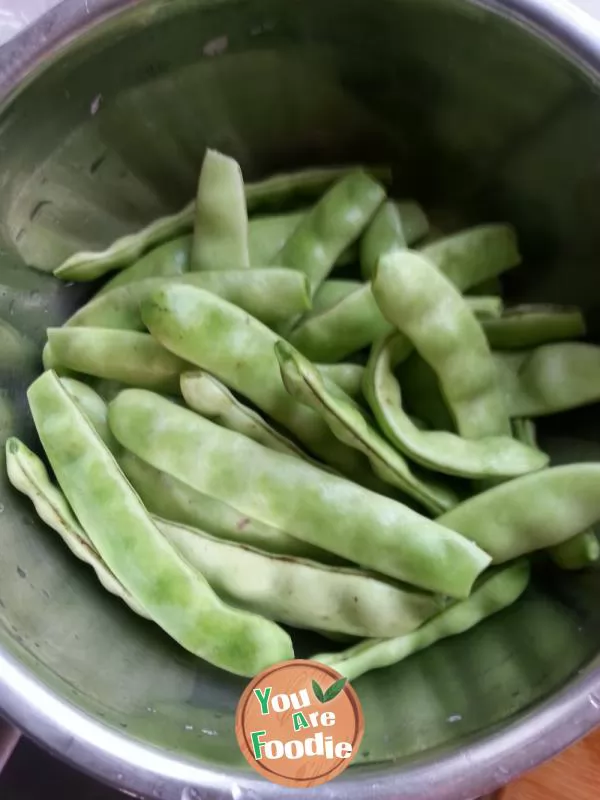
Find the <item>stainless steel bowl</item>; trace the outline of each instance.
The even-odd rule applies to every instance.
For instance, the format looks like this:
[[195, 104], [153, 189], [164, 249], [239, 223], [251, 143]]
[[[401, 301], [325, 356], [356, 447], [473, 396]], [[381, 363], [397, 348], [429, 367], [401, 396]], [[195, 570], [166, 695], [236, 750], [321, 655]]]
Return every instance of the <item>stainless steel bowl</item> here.
[[[67, 0], [0, 52], [0, 236], [0, 316], [40, 348], [47, 325], [60, 322], [90, 291], [89, 287], [65, 286], [22, 262], [48, 270], [76, 248], [100, 245], [190, 198], [206, 144], [234, 153], [250, 179], [281, 168], [345, 160], [393, 161], [399, 192], [416, 195], [440, 221], [455, 225], [497, 218], [513, 220], [521, 233], [527, 264], [506, 282], [512, 298], [581, 303], [589, 313], [594, 337], [600, 331], [600, 96], [600, 24], [565, 0], [302, 0]], [[233, 715], [243, 683], [192, 658], [101, 590], [89, 574], [35, 518], [30, 505], [9, 489], [2, 470], [0, 530], [0, 707], [17, 725], [65, 759], [107, 781], [137, 793], [168, 800], [257, 800], [282, 794], [246, 768], [234, 740]], [[366, 735], [356, 765], [332, 784], [310, 792], [310, 797], [464, 800], [491, 790], [558, 751], [600, 723], [600, 572], [568, 576], [540, 567], [533, 587], [517, 606], [470, 633], [355, 683], [366, 713]], [[542, 434], [557, 461], [600, 456], [600, 416], [595, 408], [547, 421]], [[13, 430], [30, 442], [35, 441], [23, 391], [40, 364], [24, 356], [16, 363], [2, 353], [3, 437]], [[298, 644], [303, 653], [322, 643], [305, 639]]]

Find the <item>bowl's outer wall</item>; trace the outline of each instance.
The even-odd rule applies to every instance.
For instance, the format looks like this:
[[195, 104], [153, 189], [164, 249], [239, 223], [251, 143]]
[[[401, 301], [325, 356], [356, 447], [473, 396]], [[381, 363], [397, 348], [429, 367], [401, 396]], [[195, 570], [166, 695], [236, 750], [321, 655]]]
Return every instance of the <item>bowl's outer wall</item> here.
[[[239, 158], [248, 179], [296, 166], [352, 160], [394, 162], [397, 191], [421, 199], [438, 223], [451, 228], [482, 220], [509, 219], [520, 228], [526, 265], [505, 283], [513, 299], [580, 303], [588, 311], [593, 335], [598, 335], [599, 280], [600, 104], [589, 53], [587, 75], [575, 61], [489, 9], [453, 0], [257, 0], [109, 2], [88, 0], [89, 17], [81, 15], [81, 4], [67, 0], [0, 54], [0, 79], [11, 96], [0, 114], [0, 235], [0, 317], [40, 350], [47, 325], [60, 323], [91, 289], [62, 286], [48, 274], [26, 268], [22, 260], [48, 271], [77, 248], [99, 246], [190, 199], [205, 146], [217, 147]], [[244, 683], [194, 659], [106, 594], [49, 530], [42, 528], [29, 504], [9, 488], [3, 470], [0, 476], [0, 705], [20, 725], [64, 757], [124, 788], [165, 798], [278, 797], [277, 788], [260, 782], [245, 768], [234, 737], [234, 709]], [[533, 587], [517, 606], [457, 640], [445, 642], [401, 665], [355, 681], [367, 717], [365, 738], [356, 765], [341, 779], [309, 796], [463, 799], [491, 789], [556, 751], [600, 721], [594, 686], [600, 683], [600, 573], [573, 576], [540, 570]], [[12, 431], [35, 444], [23, 390], [41, 365], [25, 344], [17, 361], [0, 342], [2, 443]], [[556, 461], [600, 457], [600, 420], [595, 409], [547, 422], [542, 431]], [[300, 642], [303, 654], [323, 645], [317, 638]], [[563, 25], [574, 35], [583, 21]], [[538, 4], [513, 2], [513, 10]]]

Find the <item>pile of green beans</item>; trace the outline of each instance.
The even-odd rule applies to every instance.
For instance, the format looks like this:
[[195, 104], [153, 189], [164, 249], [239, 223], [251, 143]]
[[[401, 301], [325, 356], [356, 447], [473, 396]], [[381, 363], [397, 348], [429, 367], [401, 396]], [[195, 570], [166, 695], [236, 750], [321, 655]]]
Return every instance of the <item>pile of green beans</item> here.
[[528, 585], [532, 552], [563, 569], [586, 569], [600, 558], [594, 526], [600, 517], [600, 463], [553, 466], [536, 439], [535, 418], [600, 400], [600, 348], [584, 341], [585, 321], [580, 309], [537, 305], [505, 308], [499, 276], [521, 263], [516, 232], [509, 224], [489, 223], [448, 235], [432, 229], [424, 209], [413, 198], [390, 198], [391, 171], [384, 167], [341, 166], [288, 173], [247, 185], [234, 158], [208, 149], [201, 170], [196, 198], [180, 212], [116, 241], [104, 252], [74, 254], [54, 272], [59, 279], [86, 282], [111, 273], [103, 287], [61, 327], [48, 329], [41, 374], [27, 390], [31, 414], [56, 484], [39, 457], [14, 436], [6, 444], [7, 473], [15, 488], [31, 499], [40, 517], [95, 574], [102, 586], [197, 656], [225, 670], [247, 677], [294, 655], [292, 637], [279, 624], [314, 630], [335, 640], [362, 639], [346, 650], [314, 656], [351, 678], [394, 663], [443, 638], [461, 633], [517, 601]]

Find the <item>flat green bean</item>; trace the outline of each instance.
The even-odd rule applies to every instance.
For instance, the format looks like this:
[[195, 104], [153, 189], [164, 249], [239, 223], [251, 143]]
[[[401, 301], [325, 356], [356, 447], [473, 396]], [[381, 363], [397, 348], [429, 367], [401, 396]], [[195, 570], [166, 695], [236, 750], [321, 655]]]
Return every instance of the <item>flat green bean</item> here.
[[579, 534], [561, 544], [555, 546], [549, 549], [548, 553], [553, 562], [562, 569], [572, 571], [581, 570], [592, 566], [600, 561], [600, 543], [593, 529], [590, 529]]
[[481, 322], [485, 330], [488, 321], [494, 320], [502, 316], [504, 305], [501, 296], [487, 295], [470, 296], [465, 297], [465, 301], [470, 309]]
[[390, 441], [400, 450], [424, 466], [447, 474], [474, 478], [512, 477], [546, 467], [549, 458], [538, 450], [527, 446], [508, 436], [490, 437], [474, 440], [463, 438], [453, 433], [439, 430], [420, 430], [402, 407], [402, 396], [400, 384], [394, 374], [394, 368], [402, 362], [412, 347], [402, 335], [393, 333], [373, 347], [364, 377], [363, 392], [382, 430]]
[[109, 420], [112, 432], [121, 444], [141, 458], [200, 491], [215, 497], [257, 520], [287, 531], [292, 536], [330, 551], [353, 562], [424, 589], [458, 597], [467, 596], [475, 579], [489, 565], [489, 556], [470, 542], [403, 505], [344, 479], [318, 469], [297, 458], [270, 450], [241, 435], [225, 429], [155, 394], [141, 390], [126, 390], [109, 405]]
[[183, 373], [180, 378], [181, 392], [188, 406], [194, 411], [228, 429], [242, 434], [264, 446], [276, 451], [296, 456], [320, 468], [326, 468], [310, 457], [293, 441], [279, 432], [256, 412], [236, 398], [225, 385], [212, 376], [202, 371]]
[[[79, 252], [70, 257], [54, 271], [55, 276], [68, 281], [91, 281], [113, 270], [122, 269], [132, 264], [150, 249], [192, 230], [194, 222], [196, 202], [192, 200], [181, 211], [154, 221], [140, 231], [119, 238], [104, 251], [94, 252]], [[244, 185], [248, 210], [281, 208], [287, 204], [305, 201], [318, 197], [337, 181], [356, 170], [356, 165], [309, 169], [274, 175], [264, 180]], [[369, 173], [385, 183], [391, 182], [391, 170], [387, 167], [368, 167]]]
[[166, 278], [184, 275], [190, 271], [191, 259], [192, 235], [186, 234], [156, 247], [129, 266], [117, 273], [96, 293], [95, 297], [97, 298], [114, 290], [142, 280], [162, 277]]
[[55, 276], [66, 281], [92, 281], [114, 270], [122, 269], [133, 264], [149, 250], [186, 233], [192, 228], [195, 205], [194, 200], [180, 211], [174, 214], [162, 217], [154, 221], [141, 230], [119, 238], [103, 251], [82, 251], [74, 254], [65, 260], [54, 272]]
[[537, 346], [566, 339], [575, 339], [584, 336], [586, 332], [585, 319], [579, 309], [556, 306], [532, 305], [524, 305], [506, 309], [498, 319], [487, 319], [484, 324], [485, 333], [491, 347], [500, 350], [519, 349]]
[[329, 665], [349, 679], [353, 680], [369, 671], [393, 665], [443, 639], [463, 633], [516, 602], [526, 589], [530, 579], [530, 568], [525, 560], [491, 572], [484, 575], [469, 598], [450, 606], [415, 631], [404, 636], [382, 640], [367, 640], [341, 652], [314, 655], [313, 660]]
[[[593, 529], [582, 532], [565, 542], [548, 549], [548, 555], [555, 564], [562, 569], [569, 570], [579, 570], [590, 566], [600, 559], [600, 544]], [[513, 433], [516, 439], [537, 448], [537, 441], [536, 426], [533, 420], [525, 418], [512, 419]]]
[[378, 260], [383, 255], [396, 249], [405, 249], [426, 235], [429, 229], [429, 223], [422, 208], [416, 203], [409, 201], [400, 202], [388, 201], [380, 207], [361, 239], [360, 248], [360, 262], [362, 275], [365, 280], [369, 280], [373, 277]]
[[152, 521], [141, 501], [124, 476], [110, 452], [52, 372], [46, 372], [31, 385], [27, 393], [32, 414], [40, 439], [60, 485], [74, 512], [105, 564], [154, 621], [186, 649], [213, 664], [234, 673], [250, 676], [270, 665], [294, 657], [289, 635], [270, 621], [228, 606], [219, 599], [202, 576], [190, 567], [166, 540]]
[[519, 265], [521, 261], [515, 230], [510, 226], [501, 224], [491, 224], [476, 227], [443, 238], [419, 248], [422, 255], [434, 263], [438, 268], [460, 291], [464, 291]]
[[569, 342], [543, 345], [537, 348], [515, 352], [496, 352], [494, 358], [508, 411], [511, 417], [537, 417], [552, 414], [600, 401], [600, 347], [588, 343]]
[[362, 365], [349, 362], [342, 362], [334, 364], [315, 364], [323, 378], [329, 380], [335, 384], [353, 399], [358, 399], [362, 397], [362, 385], [364, 377], [365, 367]]
[[572, 538], [593, 525], [600, 519], [600, 463], [582, 463], [559, 467], [554, 467], [501, 484], [467, 500], [439, 518], [438, 522], [462, 534], [490, 553], [496, 565], [529, 553], [558, 545]]
[[491, 352], [480, 324], [464, 299], [453, 285], [432, 263], [420, 255], [406, 251], [399, 251], [380, 258], [373, 282], [373, 294], [384, 316], [408, 338], [422, 357], [436, 372], [443, 393], [460, 435], [466, 438], [475, 439], [511, 434], [509, 418]]
[[392, 326], [383, 316], [373, 295], [370, 284], [364, 284], [332, 306], [303, 320], [288, 336], [290, 342], [307, 357], [314, 361], [333, 363], [355, 353], [392, 330]]
[[142, 301], [163, 285], [174, 283], [205, 289], [242, 308], [268, 325], [274, 325], [309, 309], [311, 305], [308, 279], [296, 270], [277, 268], [264, 269], [219, 271], [192, 273], [170, 278], [149, 278], [122, 286], [93, 299], [77, 311], [67, 322], [66, 326], [112, 328], [124, 330], [146, 330], [139, 311]]
[[282, 248], [307, 212], [307, 209], [298, 210], [279, 214], [259, 216], [249, 220], [248, 233], [248, 243], [250, 262], [250, 267], [261, 267], [271, 263], [277, 254]]
[[525, 418], [516, 418], [511, 421], [513, 433], [515, 439], [524, 443], [531, 447], [537, 447], [537, 435], [535, 423], [531, 419]]
[[71, 378], [61, 377], [60, 381], [62, 385], [68, 392], [106, 445], [113, 454], [117, 452], [118, 446], [110, 430], [108, 423], [108, 406], [104, 399], [90, 386], [80, 381]]
[[335, 184], [302, 219], [284, 246], [274, 258], [273, 262], [302, 271], [308, 276], [313, 294], [325, 279], [344, 250], [357, 239], [385, 197], [385, 188], [364, 172], [356, 171]]
[[[320, 311], [316, 307], [317, 294], [313, 303], [313, 308], [292, 331], [287, 338], [305, 355], [312, 360], [324, 362], [335, 362], [351, 355], [366, 347], [382, 336], [392, 331], [394, 327], [383, 315], [373, 295], [371, 284], [356, 284], [348, 280], [343, 287], [336, 286], [327, 292], [326, 301], [320, 303]], [[498, 298], [476, 297], [465, 299], [466, 304], [478, 318], [488, 317], [501, 311], [502, 301]], [[323, 284], [322, 289], [337, 282], [329, 281]]]
[[285, 389], [274, 349], [278, 336], [242, 310], [202, 290], [186, 286], [170, 285], [158, 290], [142, 304], [142, 318], [152, 335], [168, 349], [215, 376], [233, 390], [244, 396], [268, 416], [288, 429], [312, 453], [343, 473], [355, 476], [372, 474], [364, 456], [338, 442], [327, 426], [315, 412], [294, 401]]
[[291, 536], [284, 531], [262, 523], [239, 512], [233, 507], [213, 497], [194, 490], [184, 483], [152, 466], [128, 451], [121, 451], [118, 455], [119, 465], [149, 510], [154, 514], [181, 524], [204, 530], [221, 539], [255, 547], [264, 551], [277, 554], [302, 557], [325, 563], [334, 563], [337, 559], [325, 550], [310, 545]]
[[202, 574], [219, 596], [226, 601], [271, 619], [296, 627], [359, 636], [398, 636], [412, 631], [447, 605], [443, 598], [393, 583], [363, 570], [327, 566], [302, 559], [265, 553], [250, 547], [216, 539], [202, 532], [157, 519], [158, 527], [188, 562]]
[[329, 279], [324, 281], [314, 295], [312, 305], [312, 309], [305, 315], [304, 319], [308, 319], [311, 316], [331, 308], [346, 297], [363, 286], [361, 281], [346, 279]]
[[189, 364], [164, 348], [147, 333], [88, 327], [70, 327], [66, 328], [49, 328], [47, 334], [53, 357], [67, 369], [105, 379], [118, 381], [130, 386], [138, 386], [166, 393], [179, 393], [179, 374], [190, 368]]
[[295, 399], [314, 409], [325, 420], [332, 431], [342, 442], [361, 451], [368, 457], [374, 471], [381, 479], [394, 486], [423, 505], [428, 510], [437, 516], [457, 504], [458, 498], [449, 488], [433, 478], [417, 475], [398, 451], [393, 448], [379, 433], [359, 406], [335, 384], [323, 380], [317, 369], [290, 345], [281, 339], [275, 347], [285, 386]]
[[71, 377], [75, 375], [73, 371], [68, 369], [59, 363], [55, 355], [50, 346], [50, 343], [47, 341], [44, 346], [42, 353], [42, 364], [45, 370], [53, 370], [62, 377]]
[[75, 556], [92, 567], [101, 585], [112, 594], [122, 599], [134, 612], [143, 617], [149, 618], [143, 607], [120, 582], [102, 560], [87, 534], [76, 519], [64, 495], [51, 481], [45, 466], [41, 460], [18, 439], [11, 437], [6, 441], [6, 464], [8, 477], [13, 486], [31, 500], [40, 519], [61, 536], [63, 540]]
[[191, 262], [191, 271], [212, 270], [227, 270], [233, 268], [249, 268], [250, 264], [248, 241], [248, 216], [243, 178], [240, 166], [236, 160], [215, 150], [207, 149], [200, 173], [197, 192]]

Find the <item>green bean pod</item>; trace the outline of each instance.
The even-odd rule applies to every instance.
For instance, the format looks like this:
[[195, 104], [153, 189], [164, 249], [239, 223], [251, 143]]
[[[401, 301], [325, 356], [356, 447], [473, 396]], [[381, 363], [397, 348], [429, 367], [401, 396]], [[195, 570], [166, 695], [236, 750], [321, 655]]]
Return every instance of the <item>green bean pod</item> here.
[[71, 378], [61, 377], [60, 381], [62, 385], [68, 392], [106, 445], [113, 454], [117, 453], [118, 445], [111, 432], [108, 423], [108, 406], [104, 399], [90, 386], [80, 381]]
[[415, 631], [404, 636], [390, 639], [367, 640], [341, 652], [314, 655], [313, 660], [329, 665], [349, 679], [353, 680], [369, 671], [394, 665], [414, 654], [446, 638], [463, 633], [516, 602], [526, 589], [530, 579], [530, 569], [526, 560], [486, 573], [478, 583], [470, 597], [447, 608]]
[[136, 613], [145, 618], [150, 618], [143, 607], [116, 577], [102, 560], [88, 536], [75, 517], [64, 495], [51, 481], [43, 462], [17, 438], [11, 437], [6, 441], [6, 464], [8, 477], [13, 486], [31, 500], [40, 519], [60, 536], [75, 556], [92, 567], [101, 585], [112, 594], [120, 598]]
[[327, 468], [306, 454], [298, 445], [275, 429], [257, 413], [237, 399], [226, 386], [209, 374], [201, 371], [183, 373], [180, 378], [181, 392], [188, 406], [203, 416], [230, 430], [235, 431], [270, 449], [300, 458], [320, 468]]
[[113, 328], [123, 330], [145, 330], [140, 311], [140, 304], [157, 289], [164, 285], [173, 283], [205, 289], [242, 308], [268, 325], [278, 324], [292, 316], [310, 309], [311, 303], [307, 277], [294, 270], [277, 268], [264, 269], [219, 271], [193, 273], [167, 278], [158, 277], [141, 280], [117, 288], [94, 298], [76, 312], [67, 322], [66, 326]]
[[[70, 257], [54, 271], [55, 276], [68, 281], [91, 281], [113, 270], [124, 269], [139, 259], [144, 253], [161, 244], [191, 231], [194, 223], [196, 208], [195, 198], [179, 212], [154, 221], [140, 231], [127, 235], [116, 240], [106, 250], [97, 252], [79, 252]], [[309, 169], [273, 175], [266, 179], [245, 185], [246, 202], [248, 211], [279, 208], [288, 204], [302, 202], [318, 197], [337, 181], [357, 170], [356, 165]], [[368, 171], [376, 178], [386, 183], [391, 181], [391, 170], [387, 167], [369, 167]]]
[[387, 201], [380, 208], [372, 220], [361, 239], [360, 246], [360, 262], [362, 275], [365, 280], [369, 280], [373, 277], [378, 260], [383, 255], [396, 249], [405, 249], [426, 235], [429, 229], [429, 223], [422, 208], [415, 202], [407, 201], [401, 202]]
[[202, 290], [186, 286], [170, 285], [158, 290], [142, 304], [142, 319], [152, 335], [168, 349], [215, 376], [231, 389], [243, 395], [268, 416], [288, 429], [312, 453], [343, 473], [367, 480], [370, 473], [369, 466], [364, 456], [338, 442], [327, 426], [316, 413], [293, 400], [286, 390], [282, 380], [274, 348], [279, 336], [238, 308]]
[[[287, 338], [299, 350], [307, 357], [314, 361], [327, 362], [336, 362], [357, 352], [393, 330], [394, 326], [386, 319], [379, 307], [373, 294], [371, 284], [357, 284], [349, 281], [343, 286], [336, 286], [327, 293], [326, 302], [320, 302], [321, 310], [317, 310], [315, 301], [312, 309], [292, 331]], [[494, 297], [464, 298], [466, 304], [478, 318], [486, 318], [501, 311], [502, 301]], [[328, 281], [323, 284], [322, 290], [330, 283], [334, 285], [335, 281]], [[353, 292], [351, 286], [356, 286]]]
[[334, 384], [324, 382], [317, 369], [290, 345], [281, 339], [275, 347], [285, 386], [294, 398], [317, 411], [327, 423], [332, 431], [343, 443], [360, 450], [368, 457], [374, 471], [381, 479], [394, 486], [418, 502], [436, 516], [458, 504], [458, 497], [445, 485], [431, 477], [420, 476], [414, 472], [399, 452], [393, 448], [371, 423], [359, 406]]
[[270, 665], [294, 657], [289, 635], [270, 621], [228, 606], [219, 599], [202, 576], [187, 564], [161, 534], [109, 451], [53, 372], [46, 372], [31, 385], [28, 391], [29, 404], [40, 439], [62, 489], [74, 512], [105, 564], [154, 621], [185, 648], [217, 666], [237, 674], [251, 676]]
[[288, 336], [289, 341], [308, 358], [314, 361], [334, 363], [357, 352], [392, 330], [392, 326], [382, 314], [373, 295], [370, 284], [365, 284], [332, 306], [319, 313], [308, 316]]
[[600, 519], [600, 463], [582, 463], [548, 469], [501, 484], [471, 498], [440, 517], [437, 521], [468, 538], [490, 553], [496, 565], [532, 552], [559, 545], [591, 527]]
[[418, 254], [399, 251], [381, 258], [373, 283], [373, 294], [384, 316], [408, 338], [425, 361], [429, 363], [436, 373], [443, 393], [461, 436], [473, 439], [511, 434], [510, 424], [491, 353], [480, 324], [464, 299], [448, 279], [438, 271], [432, 263]]
[[272, 263], [277, 254], [283, 247], [307, 212], [307, 209], [278, 214], [259, 216], [249, 219], [248, 232], [248, 244], [250, 263], [250, 267], [260, 267]]
[[222, 599], [260, 615], [295, 627], [358, 636], [398, 636], [412, 631], [447, 605], [442, 597], [390, 582], [364, 570], [329, 566], [302, 559], [265, 553], [250, 547], [213, 538], [203, 532], [157, 519], [157, 525], [170, 543], [178, 549], [186, 560], [201, 573]]
[[212, 270], [229, 270], [234, 264], [238, 268], [249, 268], [250, 264], [248, 241], [248, 217], [243, 178], [240, 166], [236, 160], [210, 148], [206, 151], [198, 182], [191, 260], [191, 271]]
[[594, 530], [590, 529], [579, 534], [563, 543], [549, 549], [548, 553], [553, 562], [560, 568], [565, 570], [574, 571], [585, 569], [597, 564], [600, 560], [600, 543]]
[[510, 417], [540, 417], [600, 401], [600, 347], [588, 343], [569, 342], [543, 345], [537, 348], [515, 352], [494, 353], [494, 359]]
[[524, 305], [506, 309], [498, 319], [489, 319], [484, 322], [484, 330], [491, 347], [499, 350], [522, 349], [559, 341], [580, 338], [586, 334], [585, 318], [579, 309], [556, 306], [532, 305]]
[[157, 246], [132, 264], [116, 274], [96, 293], [95, 297], [98, 298], [116, 289], [145, 279], [162, 277], [166, 278], [184, 275], [190, 271], [191, 259], [192, 235], [187, 234]]
[[262, 523], [238, 511], [233, 507], [211, 496], [194, 490], [184, 483], [145, 462], [129, 451], [124, 450], [118, 453], [119, 466], [135, 489], [150, 512], [158, 516], [188, 526], [201, 529], [221, 539], [255, 547], [270, 553], [307, 558], [324, 563], [336, 563], [340, 560], [321, 548], [315, 547], [291, 536], [284, 531]]
[[460, 597], [467, 596], [475, 579], [489, 564], [489, 556], [465, 539], [397, 502], [372, 492], [354, 483], [318, 469], [299, 459], [264, 448], [246, 437], [223, 428], [155, 394], [139, 390], [123, 391], [109, 406], [110, 429], [121, 444], [141, 458], [200, 491], [233, 506], [242, 513], [363, 566], [430, 591]]
[[329, 279], [324, 281], [313, 296], [312, 309], [303, 317], [304, 321], [314, 315], [333, 307], [339, 302], [363, 286], [361, 281], [346, 279]]
[[130, 386], [138, 386], [166, 393], [179, 393], [179, 377], [182, 372], [190, 368], [189, 364], [164, 348], [147, 333], [88, 327], [71, 327], [67, 328], [48, 328], [47, 335], [53, 358], [67, 369], [104, 379], [118, 381]]
[[[600, 544], [594, 530], [590, 529], [582, 532], [565, 542], [549, 548], [547, 552], [550, 558], [559, 568], [567, 570], [577, 570], [584, 569], [596, 563], [600, 558]], [[537, 447], [537, 440], [536, 425], [533, 420], [525, 418], [512, 419], [513, 433], [515, 438], [533, 447]]]
[[358, 238], [385, 197], [385, 189], [365, 172], [355, 171], [335, 184], [304, 217], [273, 261], [303, 272], [308, 276], [313, 294], [325, 279], [344, 250]]
[[362, 385], [364, 378], [365, 368], [363, 365], [350, 362], [342, 362], [333, 364], [314, 364], [323, 378], [334, 383], [349, 396], [354, 399], [358, 399], [362, 397]]
[[401, 386], [394, 374], [394, 369], [410, 352], [411, 346], [401, 334], [394, 333], [373, 347], [364, 378], [363, 388], [364, 394], [382, 430], [390, 441], [401, 451], [423, 466], [451, 475], [474, 478], [492, 478], [513, 477], [540, 469], [547, 465], [548, 457], [536, 448], [529, 447], [508, 436], [497, 436], [478, 439], [466, 439], [453, 433], [441, 430], [420, 430], [403, 408]]
[[419, 248], [422, 255], [434, 263], [439, 270], [461, 291], [465, 291], [519, 265], [521, 261], [515, 230], [510, 226], [501, 224], [490, 224], [472, 228], [443, 238]]

